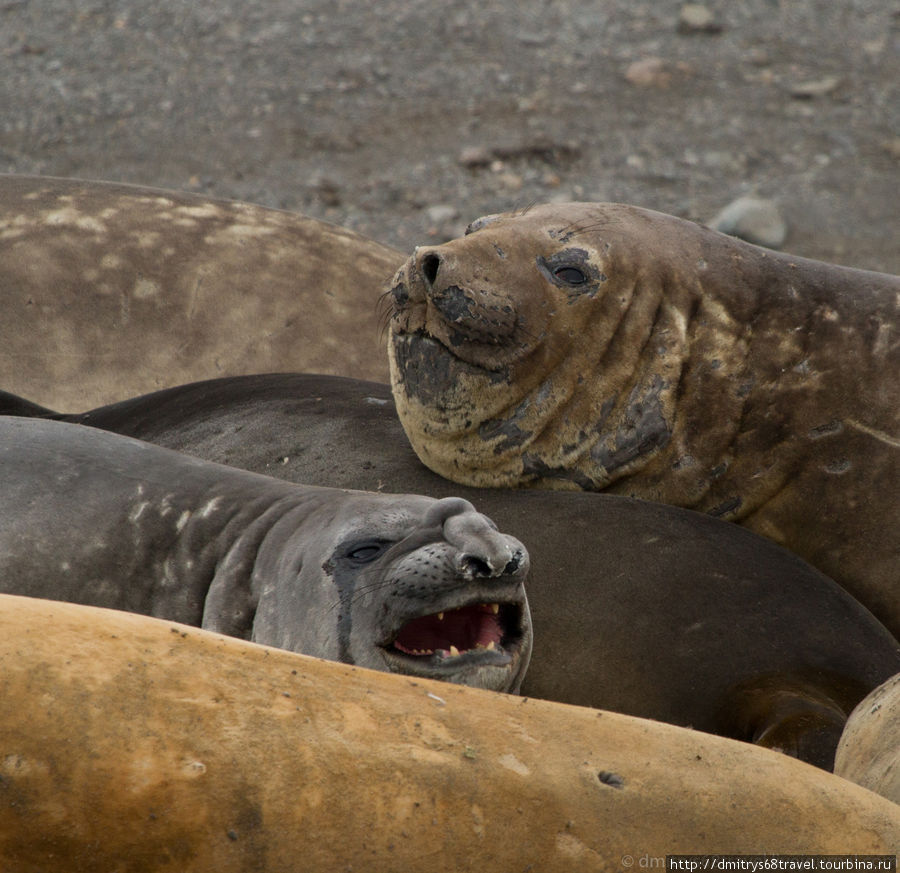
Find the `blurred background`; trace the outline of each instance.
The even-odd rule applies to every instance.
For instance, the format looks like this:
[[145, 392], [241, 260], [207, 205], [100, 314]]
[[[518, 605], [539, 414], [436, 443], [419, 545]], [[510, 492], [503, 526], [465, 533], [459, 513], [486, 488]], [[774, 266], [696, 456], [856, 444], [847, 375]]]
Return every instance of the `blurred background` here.
[[342, 224], [404, 250], [456, 236], [479, 215], [551, 200], [616, 200], [709, 223], [734, 200], [761, 197], [766, 209], [751, 217], [783, 250], [854, 266], [900, 273], [900, 3], [889, 0], [715, 0], [694, 4], [665, 0], [383, 0], [373, 4], [343, 0], [154, 0], [0, 0], [0, 171], [121, 181], [257, 202]]

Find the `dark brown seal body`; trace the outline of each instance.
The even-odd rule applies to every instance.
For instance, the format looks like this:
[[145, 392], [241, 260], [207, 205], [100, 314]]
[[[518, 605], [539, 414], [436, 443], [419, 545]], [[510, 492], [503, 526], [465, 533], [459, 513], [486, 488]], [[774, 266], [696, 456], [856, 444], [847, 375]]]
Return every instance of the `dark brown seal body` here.
[[456, 482], [487, 486], [530, 486], [600, 490], [688, 507], [745, 525], [791, 549], [845, 586], [900, 635], [900, 383], [899, 278], [806, 260], [753, 246], [680, 219], [625, 205], [577, 203], [545, 206], [476, 221], [466, 236], [441, 246], [420, 248], [396, 276], [390, 354], [397, 411], [415, 451], [429, 467]]
[[[528, 593], [535, 633], [535, 649], [522, 691], [528, 695], [639, 715], [782, 749], [828, 769], [847, 715], [862, 696], [900, 668], [900, 646], [871, 615], [836, 584], [784, 549], [742, 528], [691, 511], [609, 495], [535, 490], [476, 489], [451, 483], [424, 467], [411, 450], [395, 413], [389, 386], [335, 377], [277, 374], [222, 379], [178, 387], [66, 418], [137, 437], [205, 458], [299, 482], [382, 491], [464, 496], [525, 544], [531, 559]], [[53, 415], [18, 399], [0, 395], [0, 409], [33, 415]]]
[[183, 382], [226, 375], [300, 369], [367, 378], [387, 379], [387, 359], [376, 307], [386, 281], [402, 262], [403, 254], [340, 227], [288, 212], [176, 192], [106, 183], [0, 174], [0, 290], [4, 306], [0, 322], [0, 387], [50, 405], [82, 409]]
[[531, 652], [531, 628], [523, 584], [529, 565], [525, 549], [466, 501], [305, 486], [215, 464], [102, 430], [61, 422], [0, 416], [0, 592], [113, 608], [174, 620], [289, 650], [372, 668], [508, 691], [519, 689]]

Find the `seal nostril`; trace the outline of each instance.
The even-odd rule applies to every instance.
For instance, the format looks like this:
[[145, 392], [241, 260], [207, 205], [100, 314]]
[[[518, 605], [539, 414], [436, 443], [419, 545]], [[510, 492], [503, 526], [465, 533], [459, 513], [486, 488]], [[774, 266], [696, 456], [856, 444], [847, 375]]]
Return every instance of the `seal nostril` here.
[[473, 577], [489, 577], [493, 575], [493, 571], [487, 562], [474, 556], [467, 555], [462, 558], [460, 565], [464, 574]]
[[437, 254], [429, 253], [422, 258], [420, 269], [425, 281], [430, 285], [434, 285], [441, 262], [440, 258]]
[[506, 575], [511, 575], [517, 572], [521, 565], [523, 555], [519, 552], [517, 552], [504, 568], [503, 573]]

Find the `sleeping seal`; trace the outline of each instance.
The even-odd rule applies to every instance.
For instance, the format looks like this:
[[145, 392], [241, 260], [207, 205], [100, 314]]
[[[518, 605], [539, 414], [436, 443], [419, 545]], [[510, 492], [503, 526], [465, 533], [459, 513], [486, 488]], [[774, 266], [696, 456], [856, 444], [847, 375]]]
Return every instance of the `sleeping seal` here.
[[531, 653], [531, 628], [523, 584], [529, 566], [526, 549], [462, 499], [385, 495], [302, 486], [218, 465], [89, 427], [50, 421], [0, 417], [0, 592], [114, 608], [182, 622], [272, 646], [363, 666], [507, 691], [519, 688]]
[[273, 649], [140, 615], [21, 597], [0, 596], [0, 671], [4, 696], [0, 714], [0, 868], [6, 873], [148, 873], [333, 873], [350, 870], [383, 873], [430, 870], [562, 873], [606, 873], [627, 868], [635, 856], [661, 858], [671, 852], [893, 854], [900, 843], [900, 808], [857, 785], [763, 749], [651, 721], [352, 667]]
[[173, 191], [70, 179], [0, 175], [0, 288], [4, 308], [0, 324], [0, 387], [51, 405], [90, 407], [187, 381], [234, 374], [301, 369], [367, 378], [388, 379], [387, 359], [376, 307], [384, 284], [405, 258], [400, 252], [345, 229], [298, 214]]
[[0, 411], [57, 417], [123, 433], [211, 460], [310, 484], [466, 497], [527, 546], [532, 561], [527, 590], [535, 629], [535, 652], [522, 688], [523, 694], [648, 717], [777, 748], [829, 769], [846, 716], [866, 692], [900, 669], [900, 646], [872, 616], [835, 583], [786, 550], [738, 526], [674, 507], [601, 494], [531, 490], [478, 489], [452, 484], [421, 465], [404, 437], [387, 385], [334, 377], [277, 374], [220, 379], [178, 387], [80, 414], [58, 415], [15, 397], [0, 396]]
[[848, 719], [836, 752], [834, 769], [835, 773], [900, 804], [900, 672], [870, 693], [853, 711]]
[[490, 487], [531, 486], [602, 491], [683, 506], [743, 524], [794, 551], [846, 587], [900, 636], [900, 377], [900, 277], [840, 267], [766, 250], [671, 216], [619, 204], [576, 203], [535, 207], [523, 213], [491, 216], [472, 223], [466, 236], [443, 245], [419, 248], [394, 279], [390, 344], [391, 376], [399, 416], [416, 453], [430, 468], [455, 482]]

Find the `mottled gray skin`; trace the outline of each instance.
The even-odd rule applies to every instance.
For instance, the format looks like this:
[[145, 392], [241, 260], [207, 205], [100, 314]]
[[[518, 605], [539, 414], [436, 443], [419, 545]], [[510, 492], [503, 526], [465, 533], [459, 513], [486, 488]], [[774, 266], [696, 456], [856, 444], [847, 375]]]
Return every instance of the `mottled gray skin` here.
[[569, 203], [480, 219], [460, 240], [419, 248], [394, 279], [390, 351], [397, 411], [415, 451], [428, 467], [458, 483], [496, 487], [522, 486], [598, 490], [678, 505], [740, 523], [794, 551], [843, 585], [900, 636], [900, 338], [900, 277], [840, 267], [759, 248], [674, 217], [621, 204]]
[[71, 408], [86, 408], [189, 381], [227, 375], [301, 369], [366, 378], [387, 379], [386, 347], [376, 308], [385, 282], [403, 261], [402, 253], [342, 228], [297, 214], [177, 192], [100, 182], [0, 175], [0, 387], [46, 404]]
[[[387, 385], [332, 377], [281, 374], [216, 380], [176, 388], [84, 413], [59, 417], [121, 432], [212, 460], [300, 482], [392, 492], [416, 492], [438, 497], [458, 494], [471, 501], [528, 546], [531, 562], [528, 591], [535, 631], [535, 650], [522, 690], [526, 695], [629, 713], [780, 748], [804, 760], [829, 768], [847, 713], [872, 688], [900, 669], [900, 646], [870, 614], [835, 583], [786, 550], [738, 526], [678, 508], [601, 494], [531, 490], [476, 489], [451, 483], [421, 465], [406, 440]], [[22, 415], [58, 415], [14, 397], [0, 396], [0, 410]]]
[[[174, 620], [269, 645], [365, 667], [441, 679], [502, 691], [518, 690], [530, 656], [531, 630], [523, 584], [528, 568], [528, 556], [520, 542], [500, 532], [466, 500], [376, 494], [297, 485], [211, 463], [89, 427], [50, 421], [0, 417], [0, 592], [113, 608]], [[447, 612], [479, 604], [498, 604], [497, 621], [504, 629], [503, 644], [492, 652], [461, 645], [459, 656], [410, 657], [392, 646], [399, 630], [416, 618]]]
[[834, 772], [895, 802], [900, 804], [900, 672], [873, 691], [853, 710], [847, 722], [836, 752]]

